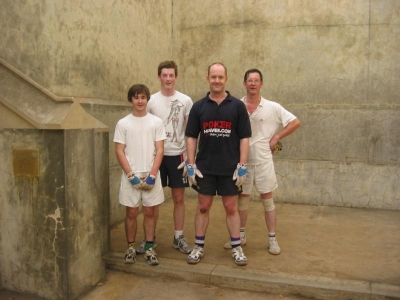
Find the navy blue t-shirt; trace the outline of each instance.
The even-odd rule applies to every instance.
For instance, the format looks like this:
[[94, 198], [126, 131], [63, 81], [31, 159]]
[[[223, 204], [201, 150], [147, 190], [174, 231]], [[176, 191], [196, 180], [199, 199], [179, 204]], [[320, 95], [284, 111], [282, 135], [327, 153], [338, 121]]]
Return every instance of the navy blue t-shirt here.
[[220, 105], [209, 98], [209, 92], [205, 98], [194, 103], [189, 115], [188, 121], [185, 133], [186, 137], [199, 138], [198, 148], [199, 148], [196, 159], [197, 168], [204, 174], [215, 175], [231, 176], [236, 168], [240, 158], [240, 139], [251, 137], [251, 127], [249, 117], [244, 103], [227, 92], [227, 96]]

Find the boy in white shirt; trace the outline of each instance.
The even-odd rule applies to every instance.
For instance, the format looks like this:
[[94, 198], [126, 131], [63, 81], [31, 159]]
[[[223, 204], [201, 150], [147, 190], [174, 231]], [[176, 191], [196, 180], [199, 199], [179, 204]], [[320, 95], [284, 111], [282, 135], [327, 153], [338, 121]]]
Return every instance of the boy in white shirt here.
[[[172, 247], [184, 253], [189, 254], [192, 249], [188, 244], [184, 235], [185, 202], [184, 199], [185, 188], [189, 186], [187, 178], [183, 173], [185, 158], [186, 147], [185, 138], [185, 129], [189, 113], [193, 104], [192, 99], [188, 96], [180, 92], [175, 89], [175, 83], [178, 78], [178, 67], [174, 61], [162, 61], [158, 67], [158, 77], [161, 86], [161, 90], [151, 96], [151, 100], [147, 107], [147, 111], [163, 120], [166, 132], [166, 138], [164, 150], [164, 156], [160, 168], [161, 181], [163, 187], [168, 186], [171, 190], [171, 194], [174, 205], [173, 215], [174, 219], [174, 237], [172, 241]], [[137, 249], [137, 253], [144, 253], [144, 243], [142, 242]]]
[[145, 256], [149, 265], [159, 265], [157, 255], [153, 248], [156, 225], [155, 211], [160, 203], [164, 202], [164, 196], [159, 171], [164, 151], [165, 130], [161, 119], [147, 112], [146, 108], [150, 97], [150, 93], [147, 87], [141, 84], [135, 84], [128, 90], [128, 101], [132, 103], [132, 113], [117, 122], [114, 138], [117, 159], [123, 171], [122, 174], [119, 195], [119, 202], [126, 207], [125, 229], [128, 246], [125, 255], [125, 263], [134, 263], [136, 260], [136, 250], [135, 241], [137, 229], [137, 217], [139, 210], [140, 203], [142, 200], [142, 211], [144, 216], [145, 238], [146, 236], [145, 251]]

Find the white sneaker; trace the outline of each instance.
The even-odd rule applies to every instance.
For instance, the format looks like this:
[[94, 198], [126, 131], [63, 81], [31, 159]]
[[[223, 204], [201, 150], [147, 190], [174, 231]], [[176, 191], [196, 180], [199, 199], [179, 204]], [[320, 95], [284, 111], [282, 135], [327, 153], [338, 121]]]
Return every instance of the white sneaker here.
[[[142, 241], [136, 249], [136, 253], [139, 254], [143, 254], [147, 251], [145, 249], [146, 241], [144, 238]], [[154, 238], [153, 247], [154, 250], [157, 246], [157, 242], [156, 238]]]
[[204, 248], [197, 245], [195, 245], [193, 249], [189, 255], [187, 259], [187, 262], [190, 264], [196, 264], [200, 261], [204, 254]]
[[132, 247], [130, 247], [126, 250], [125, 255], [125, 263], [135, 263], [136, 259], [136, 252], [134, 248]]
[[247, 258], [244, 254], [241, 246], [237, 246], [239, 247], [232, 248], [232, 256], [234, 259], [236, 264], [240, 266], [247, 265]]
[[[242, 238], [241, 236], [241, 246], [245, 246], [247, 242], [245, 234]], [[232, 249], [231, 242], [229, 241], [225, 244], [224, 245], [224, 249]]]
[[269, 237], [268, 245], [269, 243], [268, 249], [271, 254], [275, 255], [279, 255], [281, 252], [281, 250], [276, 239], [276, 237]]
[[177, 239], [176, 240], [174, 236], [173, 243], [173, 248], [178, 249], [183, 253], [187, 254], [191, 253], [192, 249], [188, 244], [186, 240], [183, 235], [179, 235], [181, 236]]
[[145, 259], [147, 259], [147, 263], [151, 266], [155, 266], [159, 264], [158, 258], [157, 257], [157, 253], [152, 249], [154, 248], [150, 248], [150, 249], [145, 251]]

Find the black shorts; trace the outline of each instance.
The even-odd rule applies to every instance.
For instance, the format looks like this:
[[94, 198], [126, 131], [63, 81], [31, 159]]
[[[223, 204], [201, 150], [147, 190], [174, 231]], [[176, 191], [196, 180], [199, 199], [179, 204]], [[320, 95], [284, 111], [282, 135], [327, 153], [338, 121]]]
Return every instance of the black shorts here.
[[182, 177], [183, 169], [178, 170], [177, 168], [183, 160], [183, 155], [178, 155], [176, 156], [164, 156], [160, 168], [160, 174], [163, 187], [178, 188], [187, 187], [189, 186], [187, 178]]
[[203, 179], [196, 176], [197, 186], [193, 185], [192, 186], [193, 189], [202, 194], [209, 195], [230, 196], [237, 195], [242, 193], [242, 186], [235, 186], [235, 180], [232, 179], [232, 176], [227, 176], [207, 175], [203, 175]]

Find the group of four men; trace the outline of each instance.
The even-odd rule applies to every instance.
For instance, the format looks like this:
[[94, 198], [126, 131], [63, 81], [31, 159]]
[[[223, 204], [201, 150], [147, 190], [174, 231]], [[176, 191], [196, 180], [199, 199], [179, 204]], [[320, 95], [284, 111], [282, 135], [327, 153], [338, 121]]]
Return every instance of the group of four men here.
[[[272, 156], [272, 151], [279, 141], [300, 127], [300, 121], [291, 113], [277, 103], [264, 99], [260, 93], [263, 83], [262, 73], [256, 69], [248, 70], [244, 76], [244, 86], [246, 90], [246, 96], [239, 100], [224, 89], [228, 79], [226, 67], [220, 62], [209, 65], [206, 78], [210, 88], [206, 96], [193, 104], [191, 98], [175, 90], [175, 83], [178, 77], [178, 66], [172, 61], [163, 61], [158, 68], [158, 75], [161, 85], [161, 90], [151, 96], [147, 86], [139, 84], [133, 85], [128, 92], [128, 101], [132, 103], [133, 112], [118, 122], [115, 131], [114, 139], [117, 158], [123, 171], [119, 195], [119, 202], [126, 207], [125, 229], [128, 246], [125, 255], [125, 262], [130, 263], [135, 262], [137, 253], [144, 253], [149, 265], [158, 265], [158, 259], [155, 250], [157, 246], [155, 232], [158, 216], [158, 207], [164, 200], [162, 187], [170, 186], [174, 207], [173, 213], [175, 229], [173, 247], [188, 255], [187, 262], [191, 264], [199, 263], [204, 254], [205, 237], [209, 221], [209, 212], [215, 195], [221, 196], [226, 213], [226, 222], [230, 236], [230, 241], [224, 245], [224, 249], [232, 249], [232, 257], [237, 265], [247, 265], [247, 259], [241, 246], [246, 244], [245, 226], [247, 221], [249, 197], [254, 187], [260, 195], [260, 199], [265, 211], [265, 218], [268, 231], [268, 249], [271, 254], [280, 254], [281, 250], [277, 242], [275, 233], [276, 217], [272, 191], [277, 188], [277, 183]], [[195, 217], [195, 244], [193, 248], [188, 245], [183, 233], [185, 212], [184, 193], [189, 184], [198, 192], [198, 205]], [[143, 224], [146, 238], [136, 247], [137, 217], [141, 201], [144, 218]]]

